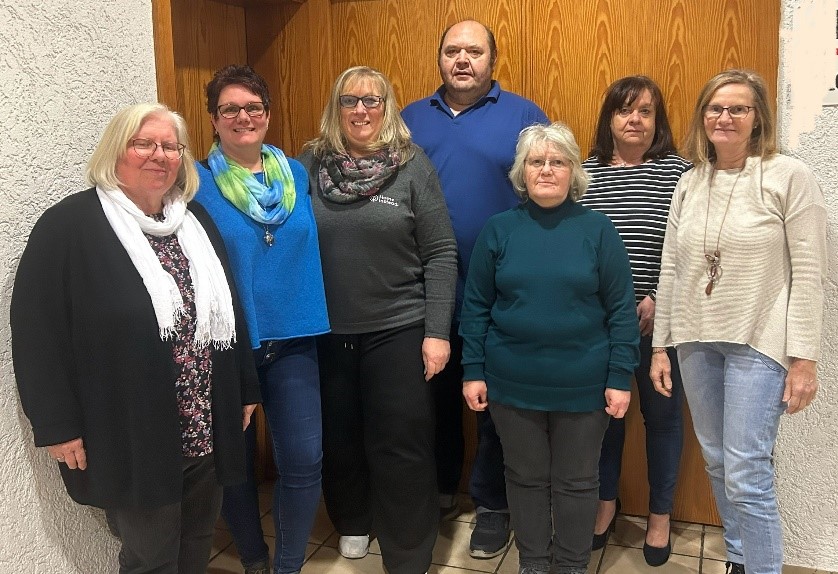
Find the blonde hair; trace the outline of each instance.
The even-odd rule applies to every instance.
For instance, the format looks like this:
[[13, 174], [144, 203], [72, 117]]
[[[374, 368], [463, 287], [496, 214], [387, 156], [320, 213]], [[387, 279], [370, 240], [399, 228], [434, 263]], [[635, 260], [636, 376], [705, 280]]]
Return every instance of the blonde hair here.
[[572, 201], [578, 201], [586, 192], [589, 182], [589, 177], [582, 167], [579, 148], [574, 136], [569, 127], [559, 121], [548, 125], [535, 125], [525, 128], [520, 132], [516, 148], [514, 163], [509, 173], [509, 177], [517, 194], [525, 201], [528, 197], [524, 176], [525, 162], [532, 148], [546, 146], [553, 146], [569, 163], [571, 167], [570, 189], [568, 194]]
[[346, 141], [341, 130], [340, 119], [340, 98], [347, 86], [368, 78], [380, 90], [384, 100], [381, 104], [384, 109], [382, 128], [377, 141], [370, 146], [370, 152], [386, 149], [397, 152], [403, 163], [412, 158], [414, 151], [409, 130], [400, 115], [395, 92], [392, 85], [385, 75], [375, 69], [365, 66], [355, 66], [347, 69], [341, 73], [335, 81], [331, 91], [330, 97], [321, 117], [319, 136], [306, 143], [303, 149], [310, 149], [316, 156], [320, 157], [327, 152], [346, 154]]
[[764, 79], [754, 71], [740, 69], [732, 69], [720, 73], [709, 80], [702, 89], [698, 98], [683, 147], [684, 156], [697, 165], [714, 162], [716, 158], [715, 148], [708, 138], [704, 126], [704, 110], [718, 89], [726, 85], [738, 84], [748, 86], [753, 94], [755, 119], [754, 128], [750, 136], [749, 155], [767, 158], [775, 154], [777, 150], [775, 127], [776, 123], [774, 114], [768, 100], [768, 92]]
[[116, 174], [116, 166], [128, 150], [128, 142], [139, 130], [145, 121], [152, 117], [168, 119], [174, 127], [178, 142], [186, 146], [173, 188], [166, 194], [179, 193], [184, 201], [190, 201], [198, 191], [199, 180], [184, 118], [163, 104], [150, 102], [132, 105], [122, 109], [110, 120], [103, 133], [87, 164], [85, 176], [89, 184], [108, 189], [114, 189], [123, 185]]

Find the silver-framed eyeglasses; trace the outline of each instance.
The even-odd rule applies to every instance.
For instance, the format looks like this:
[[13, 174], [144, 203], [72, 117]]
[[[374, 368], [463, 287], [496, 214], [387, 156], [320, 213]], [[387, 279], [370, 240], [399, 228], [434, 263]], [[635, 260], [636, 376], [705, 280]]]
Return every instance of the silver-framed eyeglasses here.
[[218, 113], [223, 117], [229, 119], [237, 118], [242, 108], [249, 117], [260, 117], [265, 114], [266, 108], [263, 102], [250, 102], [242, 106], [230, 103], [218, 106], [217, 109]]
[[568, 165], [567, 161], [560, 159], [530, 158], [525, 162], [528, 167], [539, 170], [543, 169], [546, 166], [552, 170], [560, 169]]
[[356, 107], [359, 100], [363, 105], [367, 109], [379, 107], [385, 98], [381, 96], [370, 95], [362, 96], [361, 97], [348, 94], [339, 95], [339, 103], [341, 107], [351, 109]]
[[732, 119], [743, 119], [756, 107], [744, 105], [723, 106], [717, 105], [706, 105], [704, 108], [704, 116], [708, 119], [718, 119], [726, 110]]
[[139, 157], [146, 158], [153, 156], [159, 146], [163, 151], [166, 158], [171, 159], [177, 159], [182, 158], [186, 145], [176, 142], [156, 142], [152, 140], [143, 138], [136, 138], [129, 141], [134, 151]]

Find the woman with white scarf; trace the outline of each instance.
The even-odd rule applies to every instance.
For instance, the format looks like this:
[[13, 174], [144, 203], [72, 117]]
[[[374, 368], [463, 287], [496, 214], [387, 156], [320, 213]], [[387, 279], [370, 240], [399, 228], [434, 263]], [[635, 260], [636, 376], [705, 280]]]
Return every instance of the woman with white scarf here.
[[43, 446], [58, 465], [69, 494], [78, 503], [104, 508], [110, 530], [120, 538], [119, 572], [202, 573], [206, 571], [216, 521], [220, 510], [222, 486], [244, 481], [244, 430], [260, 397], [258, 383], [246, 343], [249, 338], [229, 276], [222, 239], [203, 207], [189, 202], [197, 190], [198, 181], [183, 119], [159, 103], [126, 107], [110, 121], [87, 166], [87, 180], [95, 187], [68, 197], [46, 211], [36, 223], [20, 261], [11, 304], [13, 361], [23, 409], [32, 424], [35, 446]]

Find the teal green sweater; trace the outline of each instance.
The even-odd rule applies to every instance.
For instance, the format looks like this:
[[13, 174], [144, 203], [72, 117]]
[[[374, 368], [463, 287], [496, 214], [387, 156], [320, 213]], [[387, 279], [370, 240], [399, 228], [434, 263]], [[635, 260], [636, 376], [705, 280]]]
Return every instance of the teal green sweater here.
[[542, 209], [531, 201], [490, 218], [478, 239], [471, 257], [459, 330], [464, 341], [463, 356], [464, 380], [486, 380], [490, 405], [494, 401], [520, 408], [548, 411], [587, 412], [605, 408], [605, 387], [629, 390], [632, 374], [639, 361], [639, 331], [630, 265], [624, 244], [608, 217], [568, 200], [556, 208]]

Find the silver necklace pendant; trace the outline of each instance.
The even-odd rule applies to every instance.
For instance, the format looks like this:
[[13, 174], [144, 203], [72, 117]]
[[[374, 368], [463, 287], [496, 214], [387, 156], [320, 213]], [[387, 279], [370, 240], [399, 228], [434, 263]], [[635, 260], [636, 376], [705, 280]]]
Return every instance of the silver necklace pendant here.
[[263, 237], [264, 240], [268, 247], [272, 247], [275, 241], [274, 236], [270, 231], [266, 225], [265, 227], [265, 233]]

